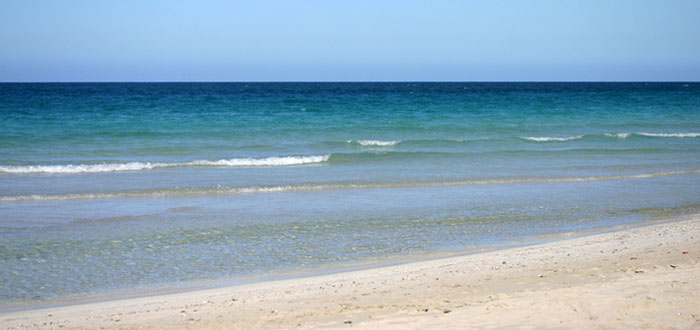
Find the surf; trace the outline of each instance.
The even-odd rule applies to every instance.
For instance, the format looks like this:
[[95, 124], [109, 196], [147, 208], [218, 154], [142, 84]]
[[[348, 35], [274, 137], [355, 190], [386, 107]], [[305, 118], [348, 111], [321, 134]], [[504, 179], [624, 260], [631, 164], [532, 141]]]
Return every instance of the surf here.
[[196, 160], [188, 162], [169, 163], [155, 162], [139, 162], [90, 164], [44, 165], [28, 165], [0, 166], [0, 173], [15, 174], [75, 174], [96, 173], [119, 172], [128, 172], [150, 170], [158, 168], [197, 166], [204, 167], [252, 167], [275, 166], [288, 166], [312, 164], [327, 162], [330, 158], [330, 154], [324, 155], [298, 156], [267, 157], [265, 158], [240, 158], [222, 159], [213, 161], [207, 160]]

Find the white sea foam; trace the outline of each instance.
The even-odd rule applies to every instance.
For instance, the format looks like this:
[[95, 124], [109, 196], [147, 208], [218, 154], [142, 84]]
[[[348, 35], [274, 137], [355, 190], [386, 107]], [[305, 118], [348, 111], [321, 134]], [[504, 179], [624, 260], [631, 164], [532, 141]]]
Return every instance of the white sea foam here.
[[629, 137], [632, 135], [636, 135], [650, 137], [675, 138], [693, 138], [700, 137], [700, 133], [655, 133], [639, 132], [634, 133], [605, 133], [604, 136], [619, 138], [624, 139]]
[[223, 159], [214, 161], [204, 160], [197, 160], [189, 162], [175, 163], [150, 163], [134, 162], [111, 164], [85, 164], [75, 165], [71, 164], [65, 165], [32, 165], [10, 166], [0, 166], [0, 173], [19, 174], [34, 174], [38, 173], [61, 174], [98, 173], [112, 172], [135, 171], [150, 170], [156, 168], [191, 166], [218, 166], [241, 167], [270, 166], [287, 166], [320, 163], [328, 161], [331, 155], [311, 155], [309, 156], [292, 156], [260, 158], [241, 158]]
[[582, 137], [580, 134], [579, 136], [563, 137], [520, 137], [523, 139], [531, 141], [540, 142], [546, 142], [557, 141], [557, 142], [573, 140], [581, 139]]
[[400, 141], [391, 141], [371, 140], [349, 140], [348, 143], [352, 143], [354, 142], [363, 146], [392, 146], [396, 145], [400, 143]]
[[663, 137], [682, 138], [691, 138], [700, 137], [700, 133], [652, 133], [638, 132], [640, 133], [636, 133], [636, 134], [644, 136], [653, 137]]
[[609, 137], [620, 138], [620, 139], [624, 139], [629, 137], [631, 133], [605, 133], [604, 135]]
[[0, 166], [0, 173], [22, 174], [35, 173], [59, 173], [63, 174], [86, 173], [116, 172], [123, 171], [130, 171], [149, 170], [158, 167], [176, 166], [176, 164], [156, 163], [128, 162], [130, 163], [108, 164], [93, 164], [87, 165], [83, 164], [77, 165], [37, 165], [15, 166]]
[[214, 161], [198, 160], [183, 164], [183, 165], [206, 166], [231, 166], [235, 167], [254, 166], [283, 166], [298, 165], [327, 162], [331, 155], [313, 155], [311, 156], [293, 156], [279, 157], [257, 158], [241, 158], [225, 159]]

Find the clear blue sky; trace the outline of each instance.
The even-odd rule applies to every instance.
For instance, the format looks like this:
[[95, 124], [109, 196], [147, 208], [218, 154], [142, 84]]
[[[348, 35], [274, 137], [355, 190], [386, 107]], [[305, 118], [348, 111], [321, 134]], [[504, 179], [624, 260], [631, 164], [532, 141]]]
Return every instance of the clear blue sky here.
[[465, 81], [700, 80], [700, 0], [670, 0], [656, 1], [632, 0], [528, 1], [393, 1], [338, 1], [330, 0], [308, 1], [188, 1], [0, 0], [0, 81], [377, 81], [395, 80]]

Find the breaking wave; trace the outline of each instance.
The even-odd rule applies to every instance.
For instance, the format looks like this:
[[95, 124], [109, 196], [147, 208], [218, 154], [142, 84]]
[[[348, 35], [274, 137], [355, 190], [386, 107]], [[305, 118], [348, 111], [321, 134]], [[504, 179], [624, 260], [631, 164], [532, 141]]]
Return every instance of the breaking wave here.
[[652, 133], [638, 132], [640, 133], [635, 133], [642, 136], [652, 137], [681, 138], [691, 138], [700, 137], [700, 133]]
[[146, 162], [134, 162], [110, 164], [106, 163], [101, 164], [35, 165], [7, 166], [0, 166], [0, 173], [19, 174], [33, 174], [37, 173], [58, 174], [71, 174], [112, 172], [135, 171], [150, 170], [156, 168], [179, 167], [189, 166], [234, 167], [280, 166], [288, 166], [321, 163], [328, 161], [331, 155], [313, 155], [311, 156], [293, 156], [258, 158], [241, 158], [223, 159], [214, 161], [204, 160], [198, 160], [187, 162], [176, 163]]
[[391, 141], [371, 140], [348, 140], [347, 143], [356, 143], [363, 146], [394, 146], [400, 143], [402, 141]]
[[[619, 139], [625, 139], [636, 136], [646, 137], [667, 138], [695, 138], [700, 137], [700, 133], [658, 133], [636, 132], [633, 133], [626, 132], [622, 133], [604, 133], [602, 136]], [[584, 138], [594, 137], [600, 135], [576, 135], [578, 136], [560, 137], [551, 137], [547, 136], [541, 137], [519, 137], [520, 139], [537, 142], [559, 142], [577, 140]]]
[[700, 137], [700, 133], [655, 133], [638, 132], [634, 133], [608, 133], [604, 134], [605, 136], [618, 138], [623, 139], [636, 135], [637, 136], [651, 137], [670, 138], [693, 138]]
[[629, 137], [631, 133], [605, 133], [604, 135], [608, 137], [610, 137], [624, 139]]
[[579, 135], [580, 136], [562, 137], [519, 137], [522, 139], [530, 141], [541, 142], [550, 142], [554, 141], [559, 142], [573, 140], [581, 139], [583, 136]]

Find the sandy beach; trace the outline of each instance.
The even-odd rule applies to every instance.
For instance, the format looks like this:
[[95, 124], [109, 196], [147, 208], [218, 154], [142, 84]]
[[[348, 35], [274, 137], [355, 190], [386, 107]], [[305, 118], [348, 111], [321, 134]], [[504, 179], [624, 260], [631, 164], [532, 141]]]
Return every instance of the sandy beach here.
[[41, 328], [198, 328], [217, 329], [238, 328], [249, 329], [272, 328], [615, 328], [700, 328], [700, 217], [696, 215], [676, 221], [557, 241], [549, 243], [335, 274], [291, 279], [199, 291], [23, 311], [0, 314], [0, 327], [10, 329]]
[[700, 329], [700, 18], [700, 1], [512, 1], [371, 1], [38, 1], [0, 0], [0, 329]]

